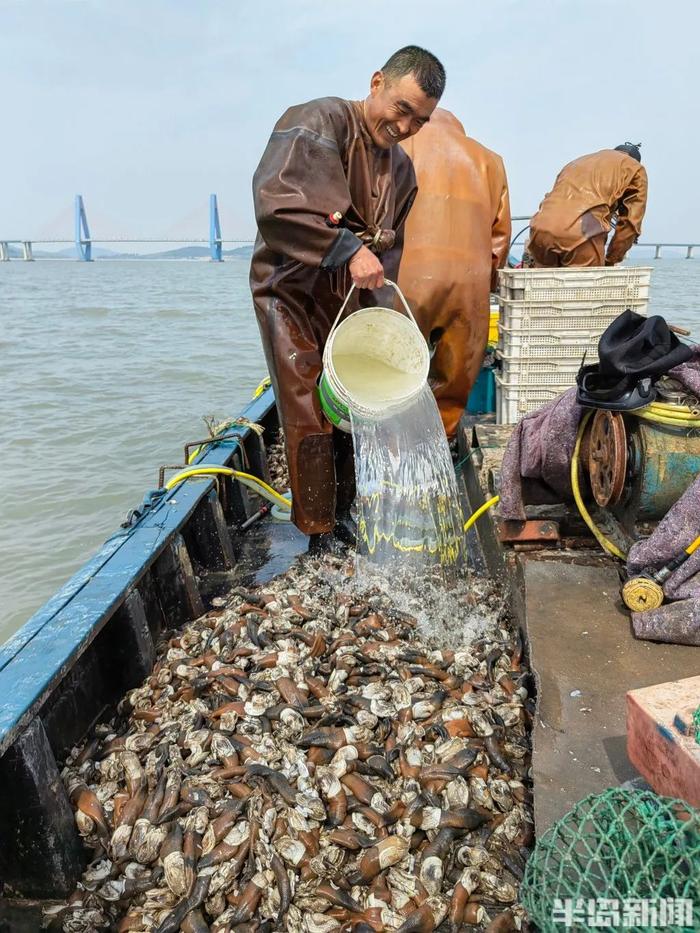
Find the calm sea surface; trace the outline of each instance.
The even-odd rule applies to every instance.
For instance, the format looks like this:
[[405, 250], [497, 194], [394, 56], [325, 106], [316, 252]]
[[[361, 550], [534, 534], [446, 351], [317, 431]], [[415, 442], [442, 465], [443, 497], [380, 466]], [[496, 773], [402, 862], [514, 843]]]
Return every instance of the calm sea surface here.
[[[225, 263], [136, 261], [2, 263], [0, 267], [0, 420], [2, 459], [0, 542], [0, 643], [25, 621], [117, 527], [130, 508], [140, 505], [144, 492], [156, 486], [159, 464], [181, 462], [183, 442], [206, 436], [205, 415], [222, 420], [236, 416], [266, 372], [247, 284], [248, 261], [234, 259]], [[690, 327], [700, 340], [700, 261], [664, 259], [654, 264], [651, 308], [671, 321]]]

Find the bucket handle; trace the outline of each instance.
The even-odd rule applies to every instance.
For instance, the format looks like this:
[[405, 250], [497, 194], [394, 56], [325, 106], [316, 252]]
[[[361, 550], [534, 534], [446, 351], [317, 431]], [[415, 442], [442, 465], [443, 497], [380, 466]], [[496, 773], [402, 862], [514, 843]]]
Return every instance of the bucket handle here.
[[[418, 326], [414, 316], [407, 302], [398, 285], [390, 279], [384, 278], [384, 284], [393, 287], [401, 301], [410, 319], [418, 329]], [[329, 333], [329, 338], [336, 328], [346, 308], [350, 298], [356, 286], [353, 282], [343, 302]]]

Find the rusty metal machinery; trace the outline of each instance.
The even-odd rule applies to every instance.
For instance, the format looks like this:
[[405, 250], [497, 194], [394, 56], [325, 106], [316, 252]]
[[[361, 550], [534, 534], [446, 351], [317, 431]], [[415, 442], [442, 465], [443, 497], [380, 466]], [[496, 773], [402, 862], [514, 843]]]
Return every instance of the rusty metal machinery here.
[[619, 413], [599, 409], [592, 420], [588, 442], [588, 462], [591, 487], [596, 503], [602, 507], [613, 507], [619, 503], [624, 491], [627, 476], [628, 460], [627, 435], [623, 418]]
[[700, 431], [660, 424], [640, 419], [632, 414], [598, 410], [591, 421], [585, 447], [587, 454], [582, 460], [587, 465], [592, 493], [597, 504], [611, 512], [624, 527], [631, 528], [637, 523], [661, 519], [692, 483], [700, 472]]

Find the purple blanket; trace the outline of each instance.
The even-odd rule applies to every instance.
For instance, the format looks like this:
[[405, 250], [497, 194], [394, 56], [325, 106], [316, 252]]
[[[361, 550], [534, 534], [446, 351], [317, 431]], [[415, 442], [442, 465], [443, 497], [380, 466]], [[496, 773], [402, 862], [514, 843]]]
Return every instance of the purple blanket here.
[[[627, 569], [632, 576], [646, 569], [658, 570], [674, 558], [700, 534], [700, 475], [660, 522], [651, 536], [633, 545], [627, 557]], [[667, 598], [676, 600], [700, 597], [700, 548], [668, 578], [664, 586], [664, 592]]]
[[499, 515], [503, 520], [526, 520], [525, 504], [541, 504], [556, 503], [571, 500], [570, 468], [579, 422], [585, 410], [576, 403], [576, 389], [572, 388], [548, 404], [524, 417], [513, 430], [502, 461]]
[[[637, 638], [688, 645], [700, 645], [700, 549], [685, 561], [668, 579], [663, 586], [664, 594], [669, 602], [654, 610], [632, 614], [633, 629]], [[627, 569], [631, 577], [644, 570], [657, 570], [674, 558], [700, 534], [700, 475], [666, 515], [650, 537], [633, 545], [627, 557]]]

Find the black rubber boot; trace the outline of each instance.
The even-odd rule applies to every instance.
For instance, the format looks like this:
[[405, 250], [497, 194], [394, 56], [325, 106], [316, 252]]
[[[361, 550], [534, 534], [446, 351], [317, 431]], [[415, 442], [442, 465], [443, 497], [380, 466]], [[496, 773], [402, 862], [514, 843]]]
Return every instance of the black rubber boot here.
[[337, 555], [343, 553], [345, 548], [341, 541], [336, 537], [335, 532], [313, 534], [309, 536], [308, 553], [314, 555], [320, 555], [325, 553], [329, 553]]
[[357, 544], [357, 525], [348, 509], [338, 513], [333, 534], [336, 538], [346, 546], [355, 548]]

